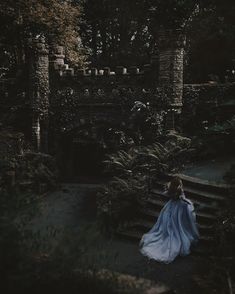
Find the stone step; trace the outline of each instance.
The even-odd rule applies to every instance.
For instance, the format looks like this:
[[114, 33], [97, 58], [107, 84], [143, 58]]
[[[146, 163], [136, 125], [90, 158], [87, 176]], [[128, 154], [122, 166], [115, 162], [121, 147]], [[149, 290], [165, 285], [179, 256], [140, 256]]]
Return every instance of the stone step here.
[[[121, 230], [117, 231], [117, 234], [122, 237], [138, 242], [139, 242], [143, 235], [141, 232], [133, 230], [127, 229], [125, 230]], [[214, 241], [213, 237], [209, 236], [200, 236], [199, 243], [201, 244], [210, 246], [213, 242]]]
[[203, 191], [206, 191], [221, 195], [224, 195], [225, 197], [229, 194], [229, 190], [230, 188], [228, 184], [226, 184], [210, 181], [192, 177], [182, 174], [180, 176], [183, 181], [184, 184], [192, 187], [196, 187]]
[[[198, 201], [196, 200], [206, 203], [211, 203], [215, 202], [223, 204], [224, 200], [225, 202], [225, 197], [217, 194], [214, 194], [210, 192], [197, 190], [196, 188], [192, 188], [190, 187], [184, 186], [184, 190], [186, 197], [193, 201]], [[165, 185], [165, 182], [161, 181], [159, 181], [155, 183], [154, 187], [151, 191], [151, 192], [156, 194], [163, 193]]]
[[[213, 248], [216, 246], [213, 238], [214, 234], [214, 226], [217, 216], [218, 211], [225, 202], [226, 197], [229, 192], [229, 185], [214, 183], [183, 175], [180, 175], [183, 181], [186, 198], [192, 201], [194, 205], [200, 236], [199, 244], [191, 250], [196, 254], [200, 254], [213, 255]], [[145, 200], [140, 201], [141, 208], [139, 211], [139, 219], [128, 224], [126, 228], [118, 232], [119, 236], [135, 241], [139, 241], [144, 233], [149, 231], [157, 220], [161, 210], [169, 199], [164, 193], [165, 187], [172, 177], [172, 175], [164, 175], [158, 177], [155, 182], [149, 198]]]
[[[222, 206], [216, 201], [214, 201], [210, 203], [203, 201], [205, 199], [199, 200], [201, 199], [194, 199], [188, 194], [187, 196], [189, 200], [190, 200], [193, 202], [194, 206], [197, 211], [201, 210], [214, 213], [215, 212]], [[164, 195], [162, 190], [160, 189], [154, 189], [150, 198], [146, 200], [146, 204], [152, 205], [155, 206], [160, 206], [162, 207], [169, 199], [168, 197]]]
[[[179, 175], [183, 182], [184, 186], [195, 188], [200, 191], [212, 193], [220, 195], [224, 195], [225, 197], [229, 194], [229, 190], [230, 186], [226, 184], [210, 181], [185, 175], [183, 174], [179, 174]], [[168, 174], [164, 174], [166, 175], [158, 175], [157, 181], [158, 179], [167, 182], [169, 182], [173, 176], [174, 175]]]
[[[140, 219], [130, 223], [127, 227], [132, 229], [132, 228], [137, 231], [139, 231], [142, 233], [146, 233], [153, 227], [154, 223], [154, 222], [143, 220], [145, 219]], [[198, 228], [201, 235], [208, 236], [212, 236], [214, 233], [213, 229], [215, 228], [211, 225], [203, 224], [198, 224]]]
[[[201, 238], [196, 246], [192, 246], [191, 251], [193, 255], [203, 256], [203, 255], [208, 257], [209, 256], [213, 255], [213, 239], [209, 239], [209, 241], [208, 243], [206, 239]], [[123, 238], [123, 239], [131, 241], [136, 243], [140, 242], [140, 240], [143, 234], [134, 231], [122, 230], [124, 231], [118, 231], [117, 234], [119, 238]]]
[[[216, 215], [211, 214], [204, 212], [196, 212], [197, 221], [198, 223], [204, 225], [202, 224], [207, 224], [211, 225], [215, 222], [216, 218]], [[147, 208], [141, 208], [139, 211], [140, 214], [146, 218], [151, 220], [156, 221], [160, 213], [160, 209], [159, 211]]]

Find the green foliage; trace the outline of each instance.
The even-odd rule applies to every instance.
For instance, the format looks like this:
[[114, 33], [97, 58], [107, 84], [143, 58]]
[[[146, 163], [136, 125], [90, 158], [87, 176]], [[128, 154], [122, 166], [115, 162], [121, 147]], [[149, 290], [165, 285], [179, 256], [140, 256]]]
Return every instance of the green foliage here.
[[99, 216], [105, 227], [106, 232], [111, 232], [116, 230], [119, 226], [124, 224], [130, 220], [136, 217], [137, 212], [140, 204], [140, 200], [146, 198], [148, 189], [147, 177], [140, 174], [126, 178], [113, 177], [113, 180], [100, 191], [99, 191], [97, 200]]
[[81, 32], [82, 38], [87, 47], [91, 48], [92, 54], [92, 61], [95, 66], [114, 66], [122, 64], [129, 65], [136, 65], [136, 63], [144, 63], [153, 49], [154, 41], [151, 32], [153, 28], [150, 26], [149, 1], [129, 1], [127, 2], [123, 0], [119, 1], [95, 0], [85, 0], [83, 8], [83, 17], [84, 21], [81, 27]]
[[157, 1], [153, 0], [155, 1], [150, 1], [151, 3], [151, 9], [153, 12], [155, 18], [159, 25], [172, 28], [173, 27], [184, 27], [192, 15], [194, 10], [197, 8], [198, 10], [197, 4], [198, 6], [198, 1], [190, 0], [164, 0], [166, 1], [158, 0]]
[[233, 115], [233, 117], [224, 121], [219, 122], [215, 122], [215, 123], [209, 126], [204, 126], [202, 133], [199, 137], [199, 141], [195, 145], [198, 150], [201, 156], [205, 157], [212, 156], [223, 156], [226, 154], [233, 154], [235, 143], [235, 120]]
[[136, 163], [137, 151], [136, 149], [130, 149], [129, 152], [122, 150], [119, 151], [115, 154], [108, 155], [106, 160], [104, 162], [106, 168], [106, 172], [119, 176], [126, 177], [133, 175], [134, 172], [136, 167]]
[[160, 26], [171, 27], [180, 27], [184, 26], [194, 10], [197, 1], [189, 0], [147, 0], [143, 1], [137, 0], [132, 0], [127, 2], [124, 0], [119, 1], [111, 0], [85, 0], [83, 7], [83, 16], [84, 22], [81, 26], [81, 34], [85, 44], [92, 50], [92, 61], [94, 65], [99, 66], [134, 65], [149, 62], [150, 55], [157, 52], [155, 46], [157, 42], [156, 35]]
[[191, 139], [184, 137], [177, 134], [170, 133], [162, 138], [163, 144], [156, 142], [153, 145], [133, 147], [126, 151], [122, 150], [114, 154], [108, 155], [105, 161], [106, 170], [106, 174], [112, 177], [110, 182], [98, 193], [98, 210], [100, 215], [107, 230], [117, 229], [119, 225], [125, 225], [125, 223], [134, 219], [137, 214], [138, 210], [143, 203], [141, 200], [147, 197], [156, 178], [162, 173], [177, 172], [184, 165], [186, 161], [190, 159], [192, 153], [191, 146]]
[[56, 42], [65, 46], [68, 58], [72, 61], [80, 64], [83, 62], [83, 58], [81, 50], [79, 47], [78, 36], [78, 20], [80, 13], [80, 7], [72, 1], [48, 0], [50, 1], [39, 0], [15, 0], [3, 0], [0, 4], [0, 21], [1, 25], [0, 40], [0, 55], [6, 67], [9, 67], [22, 64], [25, 60], [27, 53], [25, 49], [27, 37], [32, 36], [42, 35], [46, 36], [48, 42]]
[[115, 175], [123, 178], [127, 178], [134, 175], [138, 173], [145, 173], [151, 171], [152, 173], [154, 169], [160, 172], [166, 168], [165, 164], [167, 160], [169, 153], [167, 149], [159, 143], [155, 143], [148, 146], [142, 146], [130, 148], [128, 151], [121, 150], [114, 154], [108, 155], [106, 160], [104, 162], [106, 168], [106, 172], [110, 175], [114, 176]]
[[151, 56], [158, 53], [159, 48], [158, 43], [158, 34], [160, 27], [175, 28], [184, 28], [187, 35], [186, 58], [186, 65], [185, 76], [188, 82], [197, 82], [208, 81], [210, 75], [216, 75], [218, 79], [224, 81], [225, 71], [234, 67], [233, 60], [235, 58], [234, 49], [235, 44], [234, 39], [235, 23], [234, 25], [235, 6], [233, 0], [228, 0], [224, 1], [214, 0], [205, 1], [199, 0], [147, 0], [143, 1], [137, 0], [126, 1], [104, 0], [84, 0], [81, 30], [82, 39], [91, 52], [91, 61], [94, 66], [109, 66], [113, 67], [119, 65], [129, 66], [134, 65], [142, 65], [149, 62]]
[[210, 1], [200, 1], [200, 8], [190, 24], [188, 31], [188, 39], [186, 53], [186, 78], [187, 82], [202, 82], [210, 79], [209, 74], [217, 75], [217, 79], [223, 82], [225, 77], [226, 70], [232, 70], [234, 66], [233, 61], [235, 57], [234, 52], [235, 40], [234, 36], [235, 26], [234, 20], [235, 10], [235, 2], [232, 0], [221, 1], [214, 0]]
[[217, 123], [214, 125], [208, 128], [206, 131], [208, 134], [212, 134], [231, 135], [235, 136], [235, 116], [232, 117], [232, 118], [221, 123]]
[[145, 169], [147, 168], [148, 172], [153, 176], [155, 173], [159, 173], [163, 172], [167, 170], [167, 163], [169, 155], [169, 150], [166, 149], [162, 144], [158, 143], [153, 144], [142, 148], [140, 155], [142, 158], [142, 164], [139, 166]]
[[203, 283], [201, 279], [200, 282], [205, 291], [212, 288], [216, 288], [215, 293], [226, 293], [228, 292], [223, 290], [228, 288], [231, 294], [234, 283], [234, 276], [233, 274], [235, 270], [234, 245], [235, 247], [235, 214], [234, 187], [231, 186], [229, 195], [227, 195], [225, 205], [221, 208], [214, 227], [215, 236], [214, 237], [216, 246], [213, 248], [214, 252], [214, 256], [211, 258], [214, 264], [212, 268], [208, 274], [208, 278]]
[[159, 142], [152, 145], [144, 147], [132, 148], [127, 151], [122, 150], [114, 154], [107, 156], [107, 160], [105, 160], [106, 172], [110, 175], [112, 175], [112, 179], [98, 194], [98, 209], [100, 217], [102, 218], [107, 230], [117, 229], [117, 227], [134, 218], [140, 206], [140, 201], [148, 196], [151, 183], [151, 179], [155, 177], [159, 172], [163, 172], [167, 167], [166, 163], [168, 156], [168, 152]]

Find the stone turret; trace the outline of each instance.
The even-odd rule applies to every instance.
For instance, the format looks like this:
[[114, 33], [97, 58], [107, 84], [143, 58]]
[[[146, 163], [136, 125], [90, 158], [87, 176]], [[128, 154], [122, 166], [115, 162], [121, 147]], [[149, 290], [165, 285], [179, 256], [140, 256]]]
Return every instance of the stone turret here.
[[51, 69], [62, 71], [64, 69], [65, 65], [64, 59], [65, 61], [64, 47], [59, 45], [55, 45], [55, 44], [51, 46], [50, 55], [50, 65]]
[[184, 56], [185, 36], [181, 29], [176, 29], [174, 30], [170, 29], [161, 29], [159, 33], [159, 86], [161, 89], [162, 94], [166, 100], [168, 111], [167, 119], [166, 124], [166, 129], [170, 130], [174, 128], [174, 116], [175, 112], [181, 113], [183, 90], [183, 68]]
[[49, 97], [50, 88], [49, 87], [49, 54], [47, 45], [45, 40], [42, 36], [37, 38], [29, 38], [29, 60], [28, 64], [29, 68], [29, 87], [28, 91], [32, 113], [32, 141], [36, 150], [37, 151], [48, 152], [48, 119]]

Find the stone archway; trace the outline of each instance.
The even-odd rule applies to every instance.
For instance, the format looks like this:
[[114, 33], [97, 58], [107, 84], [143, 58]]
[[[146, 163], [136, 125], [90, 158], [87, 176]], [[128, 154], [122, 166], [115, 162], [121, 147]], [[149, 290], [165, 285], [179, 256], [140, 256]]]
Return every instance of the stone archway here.
[[97, 130], [88, 125], [84, 125], [75, 128], [65, 133], [60, 136], [60, 147], [58, 159], [58, 163], [60, 170], [61, 178], [67, 181], [79, 181], [79, 179], [92, 178], [98, 178], [102, 176], [102, 170], [104, 157], [106, 152], [105, 145], [102, 138]]

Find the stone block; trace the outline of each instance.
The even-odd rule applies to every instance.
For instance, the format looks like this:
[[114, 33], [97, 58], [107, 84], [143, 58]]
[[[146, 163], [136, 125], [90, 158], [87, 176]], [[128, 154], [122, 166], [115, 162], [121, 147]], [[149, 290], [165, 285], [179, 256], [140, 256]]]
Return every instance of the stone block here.
[[136, 66], [131, 66], [128, 70], [128, 71], [130, 74], [134, 74], [134, 75], [139, 73], [139, 68]]
[[97, 68], [91, 68], [91, 74], [92, 76], [96, 76], [98, 73], [98, 72]]
[[116, 69], [116, 74], [118, 75], [122, 75], [127, 73], [127, 69], [122, 66], [117, 66]]
[[85, 74], [85, 69], [78, 69], [76, 72], [78, 76], [84, 76]]
[[110, 68], [108, 67], [104, 67], [104, 75], [106, 76], [110, 75]]
[[74, 76], [74, 69], [72, 68], [68, 68], [66, 71], [66, 76]]

